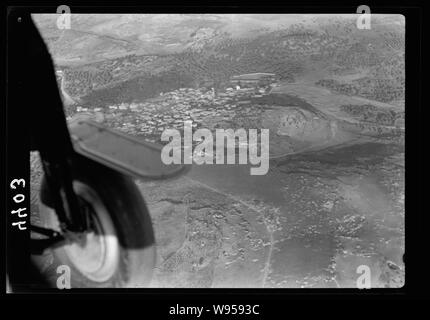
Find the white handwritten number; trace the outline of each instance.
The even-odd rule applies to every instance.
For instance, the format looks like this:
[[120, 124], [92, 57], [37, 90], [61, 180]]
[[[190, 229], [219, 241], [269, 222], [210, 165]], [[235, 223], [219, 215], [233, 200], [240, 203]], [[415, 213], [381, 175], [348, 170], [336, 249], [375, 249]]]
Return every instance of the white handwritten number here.
[[[10, 188], [13, 190], [16, 190], [18, 185], [19, 186], [24, 189], [26, 184], [24, 179], [13, 179], [10, 184]], [[23, 211], [26, 211], [26, 207], [21, 207], [15, 210], [11, 210], [11, 214], [15, 217], [21, 218], [25, 218], [27, 217], [27, 213], [23, 213]], [[21, 193], [17, 193], [12, 198], [15, 204], [17, 204], [22, 203], [25, 199], [25, 195]], [[22, 220], [18, 221], [12, 222], [12, 226], [17, 226], [19, 230], [25, 230], [28, 228], [24, 225], [26, 224], [26, 220]]]
[[15, 184], [19, 184], [22, 183], [22, 187], [25, 188], [25, 180], [23, 179], [14, 179], [10, 184], [10, 188], [12, 189], [16, 189], [16, 188]]

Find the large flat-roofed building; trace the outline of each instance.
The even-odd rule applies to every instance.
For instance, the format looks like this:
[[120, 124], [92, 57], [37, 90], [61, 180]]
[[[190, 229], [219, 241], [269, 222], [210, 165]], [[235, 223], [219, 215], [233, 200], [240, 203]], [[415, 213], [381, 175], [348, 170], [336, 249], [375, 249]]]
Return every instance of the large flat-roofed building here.
[[249, 74], [245, 74], [233, 76], [230, 79], [231, 84], [235, 86], [244, 87], [250, 87], [267, 86], [274, 82], [276, 82], [276, 75], [272, 73], [251, 73]]

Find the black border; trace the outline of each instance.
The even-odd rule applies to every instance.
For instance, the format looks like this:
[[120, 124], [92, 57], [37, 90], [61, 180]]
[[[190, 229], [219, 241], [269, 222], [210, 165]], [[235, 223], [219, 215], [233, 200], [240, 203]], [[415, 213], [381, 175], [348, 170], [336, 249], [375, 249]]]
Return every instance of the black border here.
[[[30, 295], [34, 298], [58, 298], [68, 294], [70, 298], [82, 294], [87, 298], [94, 296], [129, 298], [139, 294], [151, 299], [163, 300], [166, 306], [172, 305], [170, 301], [177, 303], [193, 300], [196, 304], [200, 301], [230, 301], [263, 304], [270, 303], [271, 305], [286, 298], [326, 298], [333, 297], [346, 299], [353, 298], [401, 298], [422, 296], [430, 283], [428, 279], [426, 265], [423, 260], [427, 248], [425, 238], [428, 218], [424, 216], [422, 183], [423, 179], [423, 138], [422, 73], [423, 13], [423, 9], [419, 4], [411, 2], [400, 4], [390, 1], [388, 5], [369, 5], [373, 13], [402, 13], [406, 19], [406, 124], [407, 129], [406, 140], [406, 209], [406, 251], [405, 260], [406, 276], [405, 287], [397, 289], [373, 289], [369, 290], [347, 289], [106, 289], [38, 290], [23, 290], [21, 294], [8, 295], [8, 298], [14, 299]], [[199, 3], [199, 2], [183, 2], [178, 6], [157, 3], [149, 5], [147, 1], [139, 3], [129, 4], [125, 1], [121, 1], [121, 6], [99, 6], [107, 3], [100, 3], [90, 6], [87, 1], [76, 5], [66, 3], [75, 13], [129, 13], [133, 12], [170, 13], [202, 13], [206, 12], [225, 13], [231, 12], [248, 13], [354, 13], [359, 4], [345, 5], [345, 1], [339, 1], [338, 5], [323, 5], [289, 1], [282, 5], [270, 5], [267, 1], [260, 5], [239, 3], [231, 1]], [[4, 155], [7, 155], [6, 179], [6, 207], [5, 214], [9, 217], [11, 197], [8, 193], [10, 178], [20, 176], [27, 177], [27, 208], [30, 208], [28, 136], [22, 121], [22, 111], [2, 108], [6, 141]], [[16, 266], [22, 266], [28, 246], [27, 237], [14, 239], [21, 249], [12, 248], [16, 254]], [[29, 10], [33, 12], [55, 12], [57, 5], [37, 6], [30, 5], [31, 7], [14, 8], [20, 10]], [[6, 27], [11, 7], [5, 9], [4, 27]], [[3, 38], [6, 49], [8, 42]], [[5, 71], [8, 65], [6, 60]]]

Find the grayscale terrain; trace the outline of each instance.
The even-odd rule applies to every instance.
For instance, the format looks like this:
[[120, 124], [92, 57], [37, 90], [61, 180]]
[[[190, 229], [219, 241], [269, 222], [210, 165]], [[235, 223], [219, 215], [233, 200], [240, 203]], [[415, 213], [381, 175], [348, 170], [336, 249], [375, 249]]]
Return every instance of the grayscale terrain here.
[[[403, 15], [372, 15], [371, 30], [359, 30], [356, 26], [357, 15], [243, 15], [239, 14], [93, 15], [72, 15], [72, 29], [60, 31], [56, 26], [56, 15], [38, 15], [34, 17], [54, 59], [67, 117], [85, 113], [107, 126], [140, 138], [160, 143], [161, 132], [168, 128], [182, 128], [184, 120], [192, 120], [197, 128], [270, 129], [270, 169], [266, 176], [250, 176], [248, 165], [195, 165], [188, 174], [173, 181], [136, 181], [148, 205], [153, 222], [157, 244], [157, 263], [152, 287], [232, 287], [287, 288], [356, 287], [357, 267], [366, 264], [370, 269], [372, 287], [401, 287], [404, 283], [404, 151], [405, 25]], [[279, 80], [268, 91], [236, 90], [230, 83], [230, 76], [255, 72], [275, 73]], [[41, 174], [37, 154], [32, 154], [32, 210], [37, 213], [37, 196]], [[44, 256], [46, 273], [51, 272], [52, 257], [49, 253]]]

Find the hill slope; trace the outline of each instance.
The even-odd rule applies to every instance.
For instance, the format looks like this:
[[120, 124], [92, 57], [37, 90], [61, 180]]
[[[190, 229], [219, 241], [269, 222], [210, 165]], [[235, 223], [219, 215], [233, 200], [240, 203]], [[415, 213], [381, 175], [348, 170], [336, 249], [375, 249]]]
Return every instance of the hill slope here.
[[207, 84], [219, 87], [224, 86], [231, 75], [254, 72], [274, 72], [283, 82], [306, 81], [343, 94], [360, 96], [384, 102], [390, 102], [401, 105], [404, 99], [404, 18], [399, 15], [372, 15], [372, 30], [360, 30], [356, 28], [356, 15], [335, 16], [331, 15], [211, 15], [96, 15], [72, 15], [72, 30], [57, 30], [52, 20], [55, 16], [41, 16], [36, 19], [58, 66], [65, 71], [65, 89], [73, 96], [80, 98], [89, 105], [103, 105], [107, 103], [127, 102], [155, 96], [159, 93], [183, 87], [197, 87]]

